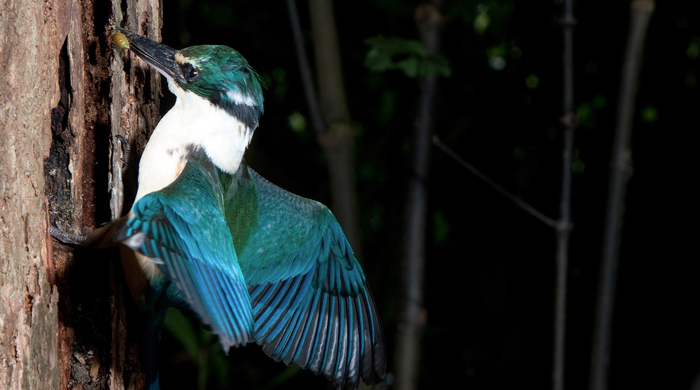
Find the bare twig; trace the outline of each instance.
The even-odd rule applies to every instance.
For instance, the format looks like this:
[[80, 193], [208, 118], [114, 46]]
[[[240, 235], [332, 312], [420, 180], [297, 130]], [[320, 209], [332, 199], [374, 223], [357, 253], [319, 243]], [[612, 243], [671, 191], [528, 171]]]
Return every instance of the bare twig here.
[[508, 191], [470, 164], [463, 160], [437, 138], [433, 136], [433, 143], [460, 164], [497, 191], [511, 200], [524, 210], [545, 224], [555, 229], [556, 239], [556, 275], [554, 332], [552, 385], [554, 390], [562, 390], [564, 386], [566, 296], [567, 285], [568, 251], [569, 236], [573, 226], [570, 219], [571, 187], [572, 178], [571, 169], [571, 160], [574, 136], [574, 132], [577, 122], [573, 109], [574, 105], [573, 78], [573, 31], [576, 21], [573, 16], [573, 0], [566, 0], [564, 16], [561, 21], [564, 31], [564, 54], [563, 58], [564, 76], [564, 96], [562, 121], [564, 129], [562, 160], [562, 181], [560, 207], [560, 216], [558, 222], [551, 219]]
[[611, 164], [608, 201], [603, 242], [602, 258], [597, 309], [593, 343], [590, 390], [607, 390], [613, 313], [618, 256], [626, 187], [632, 172], [630, 143], [635, 103], [636, 87], [639, 75], [646, 31], [654, 8], [654, 0], [634, 0], [631, 4], [631, 19], [622, 71], [620, 97]]
[[563, 390], [564, 386], [566, 312], [568, 253], [569, 236], [572, 229], [571, 216], [570, 218], [572, 177], [571, 164], [575, 128], [577, 123], [574, 107], [573, 49], [573, 32], [576, 22], [573, 13], [573, 0], [565, 0], [564, 15], [561, 21], [564, 39], [563, 72], [563, 112], [562, 123], [564, 127], [563, 138], [561, 191], [560, 200], [560, 216], [555, 230], [556, 238], [556, 252], [555, 256], [556, 270], [554, 317], [553, 359], [552, 386], [554, 390]]
[[434, 135], [432, 140], [434, 145], [462, 166], [495, 190], [512, 201], [521, 208], [548, 226], [554, 228], [557, 226], [557, 222], [536, 209], [517, 196], [508, 191], [471, 164], [466, 161], [459, 156], [450, 148], [441, 141], [437, 135]]
[[315, 90], [311, 69], [303, 41], [299, 18], [295, 0], [287, 0], [287, 4], [295, 45], [305, 95], [309, 109], [310, 118], [315, 131], [318, 136], [326, 133], [327, 129], [322, 119], [317, 96]]

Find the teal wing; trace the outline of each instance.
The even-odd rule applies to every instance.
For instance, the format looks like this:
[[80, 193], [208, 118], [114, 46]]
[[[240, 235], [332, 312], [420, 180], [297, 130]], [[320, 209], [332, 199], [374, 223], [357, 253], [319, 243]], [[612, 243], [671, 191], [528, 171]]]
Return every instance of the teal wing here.
[[340, 226], [328, 208], [317, 202], [294, 195], [273, 185], [244, 165], [235, 175], [225, 199], [227, 221], [231, 230], [241, 267], [248, 284], [255, 324], [254, 339], [272, 359], [296, 364], [315, 373], [325, 375], [338, 387], [346, 385], [356, 388], [360, 378], [370, 384], [374, 372], [383, 377], [385, 370], [385, 354], [383, 336], [374, 302], [362, 270]]
[[166, 188], [143, 197], [133, 206], [134, 217], [127, 221], [118, 240], [151, 259], [168, 279], [173, 282], [191, 308], [218, 336], [226, 352], [231, 347], [245, 344], [251, 340], [253, 321], [247, 286], [240, 268], [230, 232], [225, 221], [223, 210], [223, 193], [216, 168], [202, 153], [196, 153], [196, 158], [190, 159], [180, 177]]

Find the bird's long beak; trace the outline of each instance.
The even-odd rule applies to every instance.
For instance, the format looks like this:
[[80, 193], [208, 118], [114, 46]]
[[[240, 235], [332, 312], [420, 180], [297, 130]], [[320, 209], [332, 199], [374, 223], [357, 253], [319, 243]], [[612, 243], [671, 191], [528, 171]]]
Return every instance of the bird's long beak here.
[[[178, 51], [168, 46], [158, 43], [123, 28], [116, 27], [117, 32], [112, 34], [113, 39], [117, 42], [116, 36], [120, 33], [124, 35], [128, 42], [128, 48], [139, 57], [156, 69], [167, 78], [175, 79], [181, 82], [186, 82], [181, 70], [175, 58]], [[119, 46], [124, 47], [124, 45]]]

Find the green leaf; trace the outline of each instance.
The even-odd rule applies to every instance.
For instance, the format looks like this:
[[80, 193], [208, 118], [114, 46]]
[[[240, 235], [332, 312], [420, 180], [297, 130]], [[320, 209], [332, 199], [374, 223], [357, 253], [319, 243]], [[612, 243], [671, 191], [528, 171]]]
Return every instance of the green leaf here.
[[439, 244], [443, 243], [446, 241], [450, 231], [450, 225], [445, 214], [438, 210], [433, 213], [433, 231], [434, 241]]
[[296, 365], [290, 365], [283, 371], [279, 374], [273, 378], [267, 383], [261, 387], [261, 390], [270, 390], [278, 387], [282, 384], [286, 382], [293, 377], [299, 372], [302, 371], [300, 367]]
[[438, 55], [428, 55], [424, 46], [420, 41], [393, 37], [376, 36], [367, 39], [365, 43], [370, 46], [365, 59], [365, 66], [375, 72], [383, 72], [389, 70], [401, 70], [407, 77], [412, 78], [428, 75], [439, 75], [447, 77], [451, 74], [449, 62], [444, 56]]
[[407, 77], [414, 78], [420, 75], [420, 60], [415, 57], [410, 57], [406, 59], [396, 63], [395, 68], [402, 70]]
[[178, 342], [182, 345], [192, 361], [196, 363], [199, 359], [200, 351], [200, 342], [197, 333], [189, 320], [181, 314], [179, 310], [171, 308], [167, 311], [164, 325], [165, 329], [173, 335]]
[[451, 75], [451, 68], [448, 60], [444, 56], [440, 55], [431, 55], [425, 59], [424, 64], [424, 74], [429, 76], [432, 75], [442, 76], [446, 78]]
[[215, 348], [210, 351], [210, 358], [208, 368], [216, 374], [219, 380], [219, 383], [224, 384], [228, 384], [228, 369], [229, 371], [228, 363], [222, 349], [215, 345]]
[[645, 107], [642, 111], [642, 118], [645, 122], [652, 123], [657, 121], [658, 119], [658, 111], [655, 107], [650, 105], [650, 106]]

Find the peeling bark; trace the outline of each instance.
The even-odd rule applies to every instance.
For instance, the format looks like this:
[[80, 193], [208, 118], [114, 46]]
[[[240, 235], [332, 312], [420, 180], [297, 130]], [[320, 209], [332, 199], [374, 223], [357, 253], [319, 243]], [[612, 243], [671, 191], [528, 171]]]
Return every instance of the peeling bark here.
[[[116, 389], [142, 387], [135, 332], [129, 332], [127, 317], [132, 304], [124, 292], [121, 270], [115, 252], [99, 252], [68, 247], [53, 240], [48, 233], [49, 226], [55, 224], [68, 232], [84, 233], [121, 212], [121, 207], [111, 209], [108, 188], [113, 188], [110, 172], [110, 153], [113, 134], [123, 134], [135, 145], [134, 162], [158, 120], [159, 77], [141, 65], [130, 66], [124, 76], [121, 54], [115, 56], [109, 40], [110, 27], [125, 20], [130, 28], [155, 39], [159, 38], [162, 18], [160, 1], [114, 1], [113, 5], [89, 0], [76, 1], [14, 2], [0, 0], [0, 140], [0, 236], [0, 387], [11, 389], [51, 389], [55, 388]], [[112, 85], [120, 77], [124, 82]]]
[[[109, 64], [111, 104], [109, 110], [111, 122], [111, 143], [109, 160], [108, 189], [110, 196], [110, 218], [115, 219], [126, 213], [130, 208], [136, 193], [137, 185], [138, 161], [150, 135], [160, 119], [159, 109], [161, 89], [160, 76], [141, 60], [129, 53], [118, 54], [115, 47]], [[145, 384], [145, 378], [140, 368], [140, 360], [137, 342], [137, 330], [132, 330], [128, 325], [129, 318], [133, 318], [137, 315], [129, 296], [128, 289], [124, 288], [125, 283], [121, 266], [115, 262], [110, 267], [110, 279], [114, 296], [110, 299], [112, 345], [109, 389], [141, 389]], [[127, 1], [127, 9], [122, 9], [120, 1], [112, 0], [112, 13], [114, 25], [122, 26], [156, 41], [161, 41], [162, 9], [159, 0]], [[117, 136], [123, 136], [129, 144], [130, 154], [125, 152]], [[122, 161], [126, 153], [130, 159]]]
[[56, 71], [63, 41], [58, 37], [66, 35], [68, 25], [60, 22], [62, 14], [67, 12], [65, 5], [51, 3], [14, 4], [2, 1], [0, 5], [0, 140], [0, 249], [0, 294], [2, 302], [0, 306], [0, 386], [9, 389], [31, 389], [58, 388], [60, 378], [57, 358], [58, 294], [48, 275], [53, 270], [51, 245], [47, 235], [48, 211], [44, 194], [45, 184], [42, 160], [48, 156], [51, 140], [51, 111], [60, 100]]

